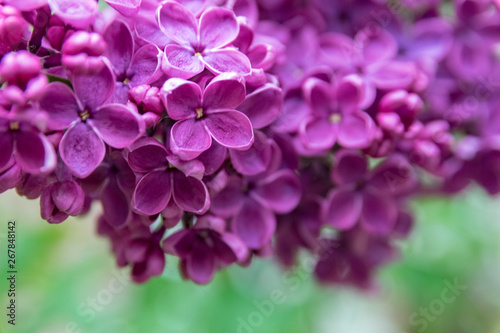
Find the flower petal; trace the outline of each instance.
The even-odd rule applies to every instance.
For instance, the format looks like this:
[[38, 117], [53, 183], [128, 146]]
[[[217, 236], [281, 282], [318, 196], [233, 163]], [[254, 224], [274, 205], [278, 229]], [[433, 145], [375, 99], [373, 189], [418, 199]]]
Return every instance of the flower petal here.
[[217, 215], [225, 218], [227, 217], [231, 217], [237, 214], [241, 208], [245, 199], [243, 192], [243, 180], [239, 177], [232, 175], [225, 188], [223, 189], [212, 198], [212, 202], [211, 211]]
[[275, 121], [280, 114], [283, 104], [283, 94], [281, 89], [271, 84], [266, 84], [259, 88], [247, 96], [244, 101], [237, 109], [245, 114], [250, 120], [254, 129], [259, 129], [269, 125]]
[[328, 149], [332, 147], [335, 143], [338, 135], [337, 132], [338, 131], [337, 127], [326, 119], [322, 118], [318, 118], [316, 119], [312, 119], [302, 124], [299, 130], [300, 138], [304, 145], [311, 149], [316, 150]]
[[173, 172], [173, 199], [178, 206], [185, 211], [191, 212], [199, 214], [204, 214], [210, 206], [210, 198], [206, 187], [203, 182], [193, 177], [186, 176], [181, 172]]
[[103, 142], [96, 134], [91, 127], [81, 122], [77, 122], [65, 132], [61, 140], [59, 147], [59, 152], [63, 161], [74, 174], [80, 178], [84, 178], [91, 174], [103, 160], [105, 153], [105, 146]]
[[94, 22], [98, 9], [97, 3], [93, 0], [48, 0], [48, 3], [53, 13], [63, 20], [66, 23], [76, 28], [82, 29], [87, 27]]
[[113, 95], [115, 87], [115, 78], [107, 62], [104, 63], [101, 69], [98, 73], [90, 75], [78, 74], [73, 77], [72, 81], [74, 90], [76, 95], [81, 102], [84, 108], [88, 108], [92, 111], [109, 101]]
[[232, 226], [234, 231], [247, 246], [252, 249], [259, 249], [269, 242], [276, 229], [276, 219], [274, 213], [270, 210], [262, 206], [252, 199], [247, 199], [238, 213], [232, 221]]
[[62, 130], [68, 128], [72, 122], [79, 119], [78, 114], [80, 110], [77, 100], [72, 90], [67, 85], [60, 82], [54, 82], [47, 85], [39, 102], [42, 109], [47, 112], [48, 116], [47, 125], [48, 128], [54, 130]]
[[203, 107], [208, 110], [227, 109], [234, 109], [244, 101], [246, 93], [243, 77], [236, 75], [233, 73], [223, 73], [214, 78], [207, 86], [203, 94]]
[[130, 85], [133, 86], [142, 84], [147, 83], [151, 83], [155, 81], [159, 78], [161, 71], [159, 71], [161, 60], [160, 50], [154, 45], [149, 44], [142, 47], [137, 50], [132, 59], [130, 64], [130, 68], [127, 73], [127, 77], [130, 78]]
[[251, 193], [252, 197], [258, 201], [265, 207], [268, 207], [277, 213], [288, 213], [295, 209], [299, 202], [302, 194], [301, 184], [299, 179], [293, 171], [289, 170], [279, 170], [263, 180], [259, 181], [257, 186]]
[[193, 250], [190, 257], [187, 260], [186, 268], [186, 272], [189, 278], [194, 282], [198, 284], [206, 284], [211, 281], [215, 272], [215, 259], [213, 254], [206, 244], [200, 242], [196, 242], [193, 247]]
[[398, 212], [397, 206], [395, 200], [391, 198], [365, 192], [363, 195], [363, 206], [361, 214], [361, 221], [363, 228], [372, 233], [377, 234], [382, 234], [384, 235], [389, 233], [393, 230], [397, 220]]
[[322, 211], [322, 218], [325, 223], [335, 228], [342, 230], [347, 230], [353, 228], [360, 218], [363, 202], [361, 197], [354, 192], [341, 190], [342, 189], [337, 189], [330, 191], [324, 203]]
[[55, 168], [57, 161], [56, 155], [52, 145], [43, 134], [21, 131], [15, 133], [14, 140], [14, 148], [16, 161], [23, 171], [34, 174], [44, 173], [51, 171]]
[[188, 160], [195, 158], [210, 147], [212, 143], [211, 137], [203, 125], [204, 122], [193, 119], [187, 119], [176, 122], [172, 127], [170, 135], [171, 135], [171, 146], [172, 152], [176, 154], [183, 159]]
[[167, 1], [158, 9], [158, 20], [160, 28], [168, 37], [178, 43], [188, 45], [197, 43], [197, 23], [195, 18], [192, 13], [183, 6], [175, 2]]
[[141, 5], [141, 0], [105, 0], [105, 2], [121, 14], [128, 17], [136, 15], [139, 11], [140, 3]]
[[148, 43], [155, 45], [161, 49], [164, 49], [164, 47], [172, 42], [160, 29], [158, 25], [154, 19], [149, 19], [140, 15], [135, 18], [135, 31], [137, 36], [141, 39]]
[[140, 179], [134, 191], [132, 201], [134, 210], [146, 215], [154, 215], [160, 213], [167, 205], [171, 197], [172, 185], [171, 175], [169, 172], [161, 171], [152, 171]]
[[129, 27], [123, 22], [118, 20], [113, 20], [106, 28], [103, 34], [103, 37], [107, 45], [107, 56], [111, 63], [115, 72], [119, 76], [125, 74], [130, 65], [134, 51], [134, 42], [132, 34]]
[[141, 135], [145, 132], [145, 126], [143, 121], [138, 114], [132, 111], [124, 105], [120, 104], [109, 104], [99, 108], [93, 113], [93, 117], [87, 121], [95, 130], [98, 135], [109, 145], [115, 148], [123, 148], [129, 145]]
[[193, 82], [184, 80], [179, 78], [172, 78], [165, 82], [165, 83], [160, 91], [160, 96], [165, 106], [170, 117], [175, 120], [180, 120], [189, 118], [193, 118], [197, 115], [195, 109], [202, 106], [202, 92], [200, 86]]
[[130, 201], [129, 199], [118, 186], [114, 177], [110, 177], [108, 184], [104, 188], [102, 192], [100, 197], [103, 206], [104, 216], [107, 222], [112, 226], [116, 228], [120, 227], [126, 223], [130, 213], [129, 205]]
[[359, 111], [351, 114], [345, 115], [342, 120], [339, 126], [338, 141], [340, 145], [349, 148], [366, 148], [371, 142], [375, 133], [376, 128], [374, 123], [370, 116], [364, 112]]
[[232, 42], [237, 37], [239, 29], [237, 20], [233, 12], [222, 8], [214, 8], [204, 12], [200, 18], [199, 28], [201, 45], [208, 49], [220, 48]]
[[204, 118], [204, 123], [206, 128], [215, 140], [220, 144], [228, 148], [243, 150], [248, 149], [254, 141], [254, 135], [250, 121], [242, 112], [227, 110], [222, 112], [212, 113]]
[[9, 161], [11, 160], [14, 148], [14, 144], [12, 136], [7, 132], [0, 132], [0, 171], [4, 170], [4, 169]]
[[251, 73], [251, 66], [250, 62], [246, 56], [242, 53], [238, 51], [229, 49], [223, 49], [219, 50], [211, 50], [209, 53], [208, 51], [203, 53], [203, 61], [210, 71], [216, 74], [220, 74], [226, 72], [233, 72], [242, 75], [247, 75]]
[[128, 162], [132, 170], [138, 173], [144, 173], [163, 166], [167, 167], [167, 151], [164, 145], [154, 138], [152, 137], [142, 137], [136, 141], [129, 147]]
[[255, 131], [255, 141], [249, 149], [243, 151], [235, 150], [229, 150], [232, 164], [236, 171], [244, 175], [256, 175], [265, 171], [269, 164], [270, 163], [272, 150], [271, 145], [266, 135], [259, 131]]
[[187, 49], [183, 46], [175, 45], [167, 45], [164, 50], [164, 54], [162, 64], [162, 70], [171, 77], [176, 77], [186, 79], [188, 79], [202, 72], [205, 66], [199, 56], [195, 56], [193, 52], [189, 49]]
[[355, 183], [363, 180], [366, 175], [368, 168], [368, 163], [366, 157], [357, 151], [354, 150], [342, 149], [335, 154], [335, 165], [332, 169], [331, 174], [331, 178], [336, 184], [341, 185]]

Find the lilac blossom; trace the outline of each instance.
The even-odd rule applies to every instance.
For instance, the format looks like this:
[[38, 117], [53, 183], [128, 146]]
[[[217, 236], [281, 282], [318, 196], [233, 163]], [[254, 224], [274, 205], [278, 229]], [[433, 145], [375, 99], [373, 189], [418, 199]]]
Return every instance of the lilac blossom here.
[[247, 116], [234, 109], [244, 101], [245, 95], [245, 86], [241, 77], [233, 74], [223, 74], [212, 80], [202, 92], [200, 86], [195, 83], [181, 79], [169, 79], [162, 88], [160, 95], [170, 117], [177, 121], [171, 129], [171, 139], [172, 151], [184, 159], [191, 159], [197, 157], [204, 151], [210, 148], [213, 139], [220, 144], [228, 148], [240, 150], [248, 149], [254, 140], [254, 136], [251, 123]]
[[202, 72], [205, 67], [214, 73], [219, 74], [225, 72], [234, 72], [242, 75], [250, 73], [251, 67], [248, 58], [239, 51], [226, 47], [238, 36], [238, 22], [233, 12], [219, 8], [210, 9], [204, 12], [198, 21], [191, 12], [178, 3], [167, 1], [158, 10], [158, 20], [160, 28], [167, 37], [177, 43], [165, 46], [164, 55], [163, 70], [170, 75], [186, 79]]
[[84, 178], [94, 171], [104, 158], [105, 152], [105, 142], [115, 148], [125, 148], [144, 132], [144, 123], [138, 115], [123, 105], [106, 103], [110, 100], [114, 91], [114, 77], [107, 64], [103, 63], [100, 72], [94, 75], [75, 75], [72, 80], [75, 91], [71, 91], [69, 87], [59, 82], [55, 82], [48, 85], [40, 102], [41, 108], [48, 112], [49, 118], [47, 126], [53, 130], [67, 130], [61, 140], [59, 152], [63, 161], [77, 177]]
[[416, 196], [457, 194], [475, 182], [492, 196], [500, 192], [500, 63], [498, 56], [500, 6], [497, 1], [457, 0], [448, 5], [439, 1], [402, 1], [398, 10], [380, 1], [353, 0], [332, 5], [331, 1], [244, 0], [228, 1], [178, 0], [104, 0], [111, 7], [101, 14], [96, 0], [4, 0], [0, 7], [0, 193], [12, 189], [29, 199], [39, 199], [41, 216], [51, 224], [87, 214], [93, 205], [103, 206], [97, 225], [98, 234], [109, 239], [118, 267], [130, 266], [133, 282], [142, 283], [161, 275], [172, 255], [180, 258], [180, 276], [197, 284], [210, 283], [216, 272], [234, 263], [245, 267], [262, 257], [274, 256], [286, 269], [296, 265], [299, 251], [318, 256], [313, 274], [321, 284], [351, 285], [363, 289], [374, 289], [378, 269], [399, 256], [399, 241], [409, 236], [415, 223], [408, 205]]

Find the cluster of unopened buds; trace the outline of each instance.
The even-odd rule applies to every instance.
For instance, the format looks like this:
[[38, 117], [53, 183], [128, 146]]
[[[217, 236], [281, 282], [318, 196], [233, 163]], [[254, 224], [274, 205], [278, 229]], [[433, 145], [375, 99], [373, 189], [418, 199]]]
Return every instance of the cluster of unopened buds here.
[[416, 196], [456, 194], [474, 181], [492, 195], [500, 192], [500, 2], [491, 0], [388, 0], [166, 0], [105, 0], [106, 4], [91, 0], [0, 0], [0, 192], [15, 188], [19, 195], [40, 200], [41, 217], [53, 225], [88, 212], [92, 204], [102, 203], [103, 212], [96, 225], [99, 234], [109, 238], [119, 266], [130, 266], [133, 281], [143, 282], [162, 274], [169, 254], [179, 258], [181, 276], [202, 285], [211, 281], [216, 271], [232, 264], [249, 265], [255, 257], [273, 256], [289, 269], [297, 263], [299, 252], [308, 251], [317, 259], [314, 274], [320, 282], [373, 288], [376, 269], [398, 256], [397, 240], [407, 237], [414, 222], [406, 204]]

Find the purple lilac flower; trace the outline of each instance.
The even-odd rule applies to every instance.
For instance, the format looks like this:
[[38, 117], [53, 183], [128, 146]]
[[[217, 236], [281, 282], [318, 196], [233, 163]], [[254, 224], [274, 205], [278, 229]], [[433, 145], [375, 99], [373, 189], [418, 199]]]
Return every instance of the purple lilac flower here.
[[157, 214], [164, 210], [171, 201], [182, 210], [195, 213], [202, 214], [206, 212], [210, 206], [210, 199], [205, 184], [200, 180], [204, 172], [203, 164], [195, 160], [184, 162], [174, 155], [155, 139], [145, 137], [138, 140], [129, 147], [128, 158], [129, 164], [133, 171], [143, 175], [137, 183], [132, 200], [133, 208], [142, 214], [151, 215]]
[[251, 66], [249, 60], [245, 55], [234, 49], [226, 47], [238, 36], [238, 23], [235, 14], [227, 9], [213, 8], [204, 12], [198, 21], [191, 12], [178, 3], [168, 1], [158, 8], [158, 20], [161, 30], [172, 40], [177, 43], [165, 46], [164, 55], [163, 69], [168, 75], [186, 79], [202, 72], [205, 67], [214, 73], [233, 72], [243, 75], [251, 73]]
[[125, 148], [144, 132], [144, 124], [141, 118], [125, 106], [118, 104], [107, 104], [114, 91], [114, 77], [108, 65], [103, 63], [100, 72], [94, 75], [75, 75], [72, 79], [74, 92], [63, 83], [55, 82], [48, 85], [40, 102], [40, 107], [48, 113], [49, 117], [47, 127], [53, 130], [67, 130], [61, 140], [59, 152], [63, 161], [77, 177], [84, 178], [92, 173], [103, 160], [106, 151], [104, 142], [115, 148]]
[[162, 244], [163, 250], [168, 254], [179, 256], [181, 258], [180, 265], [180, 271], [184, 277], [193, 281], [198, 284], [206, 284], [211, 281], [216, 270], [236, 262], [240, 262], [247, 258], [248, 250], [245, 244], [238, 236], [226, 231], [226, 224], [224, 220], [215, 216], [207, 215], [198, 218], [193, 228], [179, 231], [165, 239]]
[[204, 151], [210, 148], [213, 138], [220, 144], [228, 148], [240, 150], [248, 149], [254, 140], [254, 136], [251, 123], [247, 116], [234, 109], [244, 101], [245, 95], [245, 88], [242, 77], [232, 74], [223, 74], [212, 80], [203, 91], [196, 83], [177, 78], [168, 80], [162, 88], [160, 94], [169, 115], [173, 120], [178, 120], [173, 126], [171, 132], [171, 141], [172, 151], [185, 160], [197, 157]]

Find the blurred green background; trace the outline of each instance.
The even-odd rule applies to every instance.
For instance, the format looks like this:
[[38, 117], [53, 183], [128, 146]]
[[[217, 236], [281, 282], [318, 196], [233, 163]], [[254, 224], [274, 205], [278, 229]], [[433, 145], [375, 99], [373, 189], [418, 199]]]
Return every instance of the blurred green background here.
[[[169, 257], [164, 275], [144, 285], [134, 285], [129, 282], [127, 272], [116, 268], [107, 240], [96, 236], [94, 219], [100, 207], [94, 207], [91, 216], [70, 219], [59, 225], [50, 225], [39, 218], [38, 202], [19, 198], [11, 191], [0, 195], [0, 215], [2, 219], [0, 233], [0, 296], [2, 310], [0, 332], [57, 333], [115, 333], [155, 332], [238, 333], [269, 332], [306, 333], [406, 333], [422, 332], [433, 333], [500, 333], [500, 206], [497, 199], [492, 199], [477, 190], [452, 199], [430, 198], [416, 202], [413, 208], [416, 213], [417, 225], [410, 239], [401, 243], [403, 255], [401, 260], [382, 269], [379, 276], [380, 286], [378, 291], [367, 294], [353, 289], [320, 287], [311, 278], [304, 266], [286, 276], [271, 260], [258, 260], [249, 268], [233, 267], [218, 274], [211, 284], [205, 287], [182, 281], [177, 272], [177, 264]], [[7, 260], [7, 220], [17, 220], [17, 310], [16, 327], [6, 325], [7, 283], [5, 276]], [[295, 283], [285, 280], [293, 276]]]

